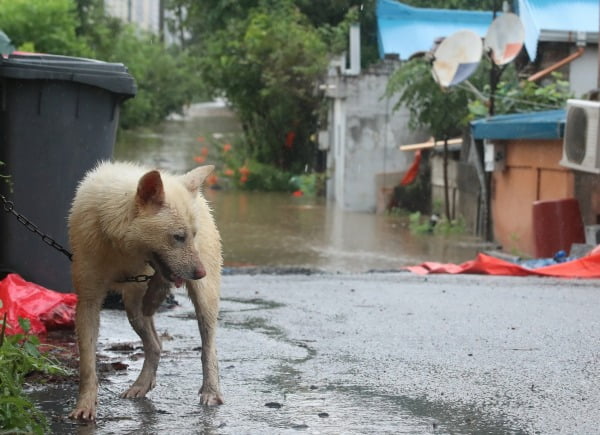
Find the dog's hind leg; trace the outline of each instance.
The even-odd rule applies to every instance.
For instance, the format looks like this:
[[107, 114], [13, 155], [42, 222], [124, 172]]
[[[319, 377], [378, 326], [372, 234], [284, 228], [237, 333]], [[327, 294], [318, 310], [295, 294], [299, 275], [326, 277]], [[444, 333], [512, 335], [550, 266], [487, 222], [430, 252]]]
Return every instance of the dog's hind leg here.
[[202, 351], [201, 356], [203, 375], [203, 382], [200, 392], [202, 405], [218, 405], [223, 404], [223, 398], [220, 391], [218, 363], [216, 349], [216, 332], [218, 316], [219, 302], [219, 296], [218, 281], [208, 281], [206, 286], [201, 280], [187, 281], [188, 294], [193, 303], [197, 317], [202, 343]]
[[154, 326], [153, 316], [145, 316], [142, 311], [142, 302], [146, 289], [146, 284], [132, 284], [127, 285], [123, 291], [123, 300], [129, 321], [134, 330], [141, 338], [144, 350], [144, 361], [142, 369], [137, 379], [129, 389], [120, 395], [124, 398], [133, 398], [144, 397], [155, 386], [156, 380], [156, 372], [160, 358], [161, 348], [161, 343]]

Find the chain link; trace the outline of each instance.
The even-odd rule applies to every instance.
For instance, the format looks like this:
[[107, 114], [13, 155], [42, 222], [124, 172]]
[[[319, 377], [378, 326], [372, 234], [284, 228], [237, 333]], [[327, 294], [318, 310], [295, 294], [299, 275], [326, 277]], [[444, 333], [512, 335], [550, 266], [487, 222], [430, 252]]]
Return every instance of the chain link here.
[[[42, 241], [65, 255], [72, 261], [73, 254], [60, 244], [54, 239], [48, 235], [40, 231], [39, 228], [24, 216], [15, 210], [13, 202], [7, 200], [4, 195], [0, 194], [0, 199], [3, 204], [3, 208], [5, 212], [13, 214], [20, 223], [25, 226], [25, 228], [41, 237]], [[118, 281], [123, 283], [128, 282], [135, 282], [140, 283], [149, 281], [153, 276], [142, 274], [136, 276], [128, 277]]]
[[146, 282], [150, 280], [153, 276], [151, 275], [142, 274], [134, 276], [125, 278], [121, 280], [120, 280], [116, 282], [123, 283], [134, 282], [139, 283]]
[[39, 228], [24, 216], [16, 211], [13, 203], [0, 194], [0, 199], [3, 204], [3, 208], [5, 212], [13, 214], [16, 217], [17, 221], [24, 225], [28, 230], [36, 234], [41, 237], [42, 241], [65, 255], [72, 261], [72, 255], [69, 251], [50, 236], [40, 231]]

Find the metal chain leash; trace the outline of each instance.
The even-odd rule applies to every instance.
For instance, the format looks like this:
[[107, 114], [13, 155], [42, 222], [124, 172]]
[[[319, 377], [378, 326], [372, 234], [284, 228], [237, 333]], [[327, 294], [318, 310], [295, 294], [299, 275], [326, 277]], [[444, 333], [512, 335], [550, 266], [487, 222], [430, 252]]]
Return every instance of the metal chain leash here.
[[39, 228], [23, 215], [17, 212], [14, 208], [14, 204], [10, 201], [5, 198], [5, 196], [0, 194], [0, 200], [2, 201], [4, 210], [5, 211], [14, 215], [19, 222], [24, 225], [27, 229], [41, 237], [41, 238], [45, 243], [54, 248], [68, 257], [72, 262], [72, 255], [69, 251], [50, 236], [40, 231]]
[[[17, 221], [24, 225], [27, 229], [41, 237], [42, 241], [68, 257], [71, 262], [72, 260], [73, 254], [69, 251], [50, 236], [40, 231], [38, 227], [27, 218], [14, 209], [14, 203], [6, 199], [4, 195], [0, 194], [0, 199], [2, 202], [4, 211], [13, 215], [16, 217]], [[125, 278], [117, 282], [148, 282], [153, 276], [142, 274]]]
[[151, 275], [142, 274], [134, 276], [125, 278], [116, 282], [122, 283], [137, 282], [137, 283], [146, 282], [150, 280], [153, 276]]

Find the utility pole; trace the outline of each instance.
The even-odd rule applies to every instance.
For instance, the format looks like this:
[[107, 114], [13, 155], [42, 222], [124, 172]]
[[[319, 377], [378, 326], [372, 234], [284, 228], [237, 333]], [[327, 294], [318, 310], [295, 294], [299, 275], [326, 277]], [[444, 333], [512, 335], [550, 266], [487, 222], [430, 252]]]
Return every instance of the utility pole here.
[[165, 4], [164, 0], [159, 0], [159, 14], [158, 18], [159, 36], [160, 41], [164, 44], [165, 38], [164, 20], [165, 16]]

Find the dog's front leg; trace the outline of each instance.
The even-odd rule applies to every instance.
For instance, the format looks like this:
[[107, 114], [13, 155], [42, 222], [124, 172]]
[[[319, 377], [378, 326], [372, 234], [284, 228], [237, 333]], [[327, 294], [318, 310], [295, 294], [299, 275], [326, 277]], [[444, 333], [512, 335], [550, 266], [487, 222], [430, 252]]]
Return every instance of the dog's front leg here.
[[203, 383], [200, 391], [202, 405], [220, 405], [224, 403], [219, 384], [219, 373], [216, 346], [216, 332], [218, 316], [219, 302], [219, 295], [218, 282], [212, 282], [207, 285], [198, 281], [187, 281], [188, 294], [194, 305], [197, 317], [202, 343], [202, 351], [201, 355], [203, 375]]
[[79, 367], [79, 393], [75, 409], [70, 413], [69, 417], [73, 419], [94, 420], [96, 416], [97, 395], [98, 383], [96, 371], [96, 346], [98, 335], [100, 311], [105, 293], [99, 293], [98, 290], [93, 288], [85, 289], [78, 288], [78, 298], [76, 310], [76, 317], [75, 321], [80, 360]]
[[144, 315], [142, 311], [143, 299], [147, 287], [143, 284], [130, 284], [123, 290], [123, 300], [129, 321], [134, 330], [141, 338], [144, 350], [144, 361], [142, 369], [137, 379], [134, 383], [128, 390], [120, 395], [124, 398], [133, 398], [144, 397], [155, 386], [156, 380], [156, 372], [160, 358], [161, 348], [161, 343], [154, 326], [153, 317]]

